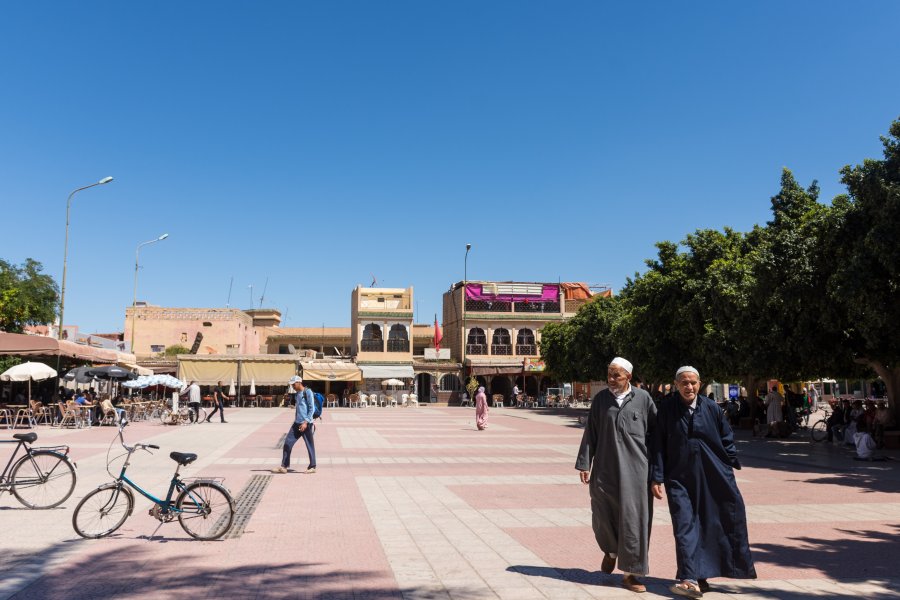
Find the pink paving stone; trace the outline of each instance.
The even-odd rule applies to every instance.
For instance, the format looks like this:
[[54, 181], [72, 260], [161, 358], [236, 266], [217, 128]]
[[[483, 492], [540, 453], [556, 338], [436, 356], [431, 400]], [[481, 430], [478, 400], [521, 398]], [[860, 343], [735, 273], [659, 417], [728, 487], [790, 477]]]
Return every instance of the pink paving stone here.
[[[508, 485], [487, 485], [472, 486], [449, 486], [450, 490], [474, 508], [481, 510], [488, 509], [502, 509], [517, 508], [530, 509], [553, 508], [584, 508], [589, 506], [589, 492], [587, 486], [579, 485], [556, 485], [532, 484], [524, 487]], [[574, 481], [577, 476], [573, 469], [572, 476]]]

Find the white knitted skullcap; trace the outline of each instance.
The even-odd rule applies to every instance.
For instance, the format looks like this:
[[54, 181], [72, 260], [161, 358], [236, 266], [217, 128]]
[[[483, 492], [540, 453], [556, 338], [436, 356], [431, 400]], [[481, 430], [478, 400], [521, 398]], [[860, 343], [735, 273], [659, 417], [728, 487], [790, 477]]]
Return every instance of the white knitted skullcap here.
[[692, 366], [682, 366], [676, 371], [675, 378], [677, 379], [680, 374], [687, 372], [691, 372], [697, 375], [698, 379], [700, 375], [698, 370]]
[[633, 370], [633, 366], [631, 362], [621, 357], [616, 357], [611, 361], [610, 366], [615, 365], [619, 366], [625, 370], [630, 374], [631, 374]]

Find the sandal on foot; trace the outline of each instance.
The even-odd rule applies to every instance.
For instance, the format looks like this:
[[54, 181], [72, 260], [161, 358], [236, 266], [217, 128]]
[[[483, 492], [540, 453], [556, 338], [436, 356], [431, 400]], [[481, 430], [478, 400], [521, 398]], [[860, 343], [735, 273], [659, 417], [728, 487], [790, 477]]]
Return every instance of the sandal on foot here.
[[669, 590], [674, 594], [691, 598], [702, 598], [703, 594], [699, 586], [687, 581], [680, 581], [670, 586]]
[[698, 585], [702, 593], [706, 593], [710, 591], [710, 586], [707, 580], [705, 579], [698, 579]]

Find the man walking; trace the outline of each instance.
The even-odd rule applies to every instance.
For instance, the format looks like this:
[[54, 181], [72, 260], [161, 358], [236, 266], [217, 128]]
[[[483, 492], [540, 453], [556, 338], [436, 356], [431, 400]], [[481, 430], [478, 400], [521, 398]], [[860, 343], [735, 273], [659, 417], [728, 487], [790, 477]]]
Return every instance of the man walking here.
[[214, 389], [213, 394], [214, 410], [206, 417], [206, 422], [210, 422], [212, 417], [216, 414], [217, 410], [220, 415], [220, 419], [221, 423], [227, 423], [224, 419], [224, 410], [225, 396], [222, 387], [222, 382], [218, 381]]
[[632, 363], [617, 356], [608, 366], [607, 379], [608, 389], [603, 390], [593, 399], [576, 463], [582, 483], [590, 485], [593, 530], [597, 542], [604, 555], [601, 565], [603, 573], [611, 573], [617, 564], [624, 574], [622, 586], [633, 592], [646, 592], [646, 587], [637, 577], [649, 573], [648, 551], [652, 505], [649, 482], [648, 441], [656, 422], [656, 407], [647, 391], [631, 387]]
[[314, 440], [315, 426], [314, 422], [315, 400], [312, 391], [304, 385], [301, 378], [295, 375], [288, 382], [295, 393], [295, 416], [294, 421], [286, 437], [283, 447], [283, 454], [281, 466], [272, 469], [272, 473], [286, 473], [290, 465], [290, 460], [292, 449], [297, 440], [302, 437], [306, 445], [309, 458], [309, 465], [305, 472], [313, 475], [316, 471], [316, 458]]
[[199, 385], [195, 381], [191, 381], [187, 391], [188, 391], [188, 403], [190, 410], [190, 422], [195, 423], [198, 419], [201, 402], [201, 393]]
[[756, 574], [749, 547], [745, 506], [735, 480], [733, 469], [740, 469], [730, 425], [714, 401], [699, 395], [700, 384], [699, 373], [694, 367], [683, 366], [676, 373], [677, 394], [664, 399], [660, 404], [654, 436], [651, 475], [653, 495], [661, 499], [664, 484], [675, 537], [677, 580], [669, 589], [675, 594], [698, 599], [709, 589], [707, 579], [713, 577], [756, 579]]

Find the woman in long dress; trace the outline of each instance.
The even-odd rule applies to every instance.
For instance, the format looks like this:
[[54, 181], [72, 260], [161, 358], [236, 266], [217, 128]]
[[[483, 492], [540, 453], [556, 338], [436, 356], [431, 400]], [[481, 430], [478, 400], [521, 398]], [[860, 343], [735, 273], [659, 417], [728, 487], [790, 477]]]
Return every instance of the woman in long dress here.
[[475, 396], [476, 418], [476, 425], [479, 431], [487, 428], [487, 424], [489, 411], [484, 387], [479, 387]]

